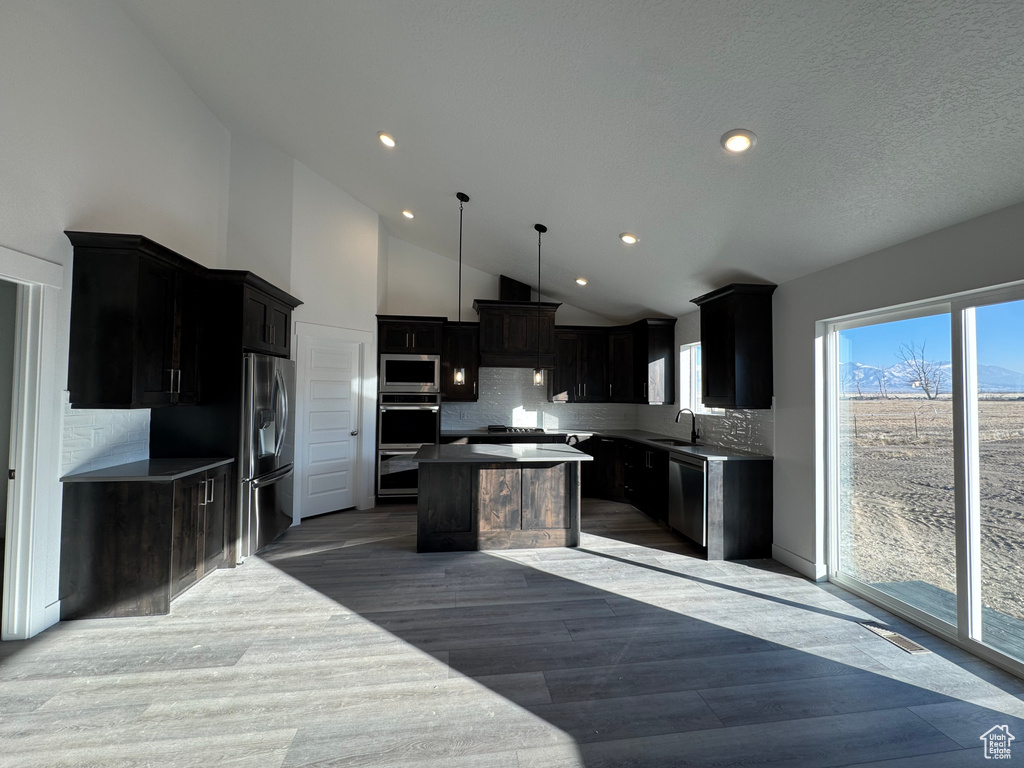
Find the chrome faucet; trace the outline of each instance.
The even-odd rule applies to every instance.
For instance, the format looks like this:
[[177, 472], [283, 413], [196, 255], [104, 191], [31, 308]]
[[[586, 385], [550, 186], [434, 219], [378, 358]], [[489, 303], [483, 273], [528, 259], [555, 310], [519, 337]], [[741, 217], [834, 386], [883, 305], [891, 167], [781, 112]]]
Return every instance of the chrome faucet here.
[[689, 413], [691, 417], [691, 443], [696, 444], [700, 436], [696, 423], [696, 416], [692, 410], [688, 408], [683, 408], [678, 411], [675, 418], [675, 422], [679, 423], [680, 416], [684, 413]]

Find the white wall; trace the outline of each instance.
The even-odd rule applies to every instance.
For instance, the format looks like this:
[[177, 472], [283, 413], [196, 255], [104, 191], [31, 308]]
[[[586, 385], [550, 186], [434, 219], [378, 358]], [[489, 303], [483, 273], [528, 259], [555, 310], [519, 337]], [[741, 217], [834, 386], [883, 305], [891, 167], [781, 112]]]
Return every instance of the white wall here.
[[[11, 410], [13, 394], [14, 358], [17, 285], [0, 279], [0, 472], [10, 467], [9, 460]], [[6, 472], [0, 479], [0, 539], [6, 526], [7, 490]], [[3, 556], [0, 551], [0, 566], [2, 568]]]
[[378, 217], [376, 213], [301, 163], [295, 161], [292, 230], [291, 292], [305, 303], [295, 311], [295, 321], [376, 332], [378, 228]]
[[[141, 233], [207, 266], [225, 263], [229, 134], [113, 1], [105, 0], [84, 3], [65, 0], [4, 3], [0, 31], [0, 101], [4, 118], [0, 146], [0, 245], [69, 267], [73, 251], [62, 230], [71, 229]], [[57, 601], [60, 534], [60, 418], [44, 419], [53, 433], [41, 436], [53, 474], [39, 480], [46, 485], [44, 504], [35, 510], [32, 600], [33, 632], [42, 628], [37, 621]], [[60, 321], [46, 347], [52, 357], [47, 363], [62, 383], [66, 380], [70, 296], [68, 288], [53, 291]], [[60, 415], [62, 404], [57, 393], [50, 402], [40, 403], [47, 414]]]
[[825, 573], [824, 509], [820, 483], [815, 483], [822, 470], [815, 401], [821, 394], [815, 384], [816, 322], [832, 318], [1024, 279], [1024, 204], [1018, 204], [783, 284], [774, 294], [775, 458], [774, 464], [775, 556], [812, 577]]
[[[392, 236], [389, 238], [387, 280], [387, 312], [392, 314], [443, 316], [455, 321], [458, 311], [458, 261], [437, 254]], [[478, 317], [472, 306], [474, 299], [498, 299], [498, 276], [464, 264], [462, 279], [462, 321], [476, 322]], [[563, 302], [556, 312], [556, 323], [560, 325], [614, 325], [608, 319]]]
[[266, 142], [235, 132], [231, 135], [229, 202], [226, 267], [251, 271], [284, 290], [289, 291], [291, 278], [292, 214], [294, 179], [294, 162], [292, 158]]

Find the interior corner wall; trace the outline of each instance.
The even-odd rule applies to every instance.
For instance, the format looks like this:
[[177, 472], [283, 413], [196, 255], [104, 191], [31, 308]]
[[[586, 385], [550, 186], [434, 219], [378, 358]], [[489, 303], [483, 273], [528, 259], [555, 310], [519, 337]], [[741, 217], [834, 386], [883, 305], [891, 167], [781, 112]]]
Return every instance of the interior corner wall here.
[[[72, 247], [62, 231], [72, 229], [142, 234], [207, 266], [221, 266], [225, 262], [230, 134], [113, 0], [84, 3], [56, 0], [4, 3], [0, 28], [0, 102], [3, 106], [3, 140], [0, 144], [0, 245], [65, 267], [65, 289], [46, 289], [59, 319], [45, 364], [63, 389], [67, 373]], [[33, 542], [29, 625], [35, 633], [52, 621], [59, 596], [60, 486], [57, 472], [36, 481], [44, 485], [46, 502], [33, 511]], [[58, 415], [48, 433], [40, 435], [40, 449], [48, 453], [47, 466], [60, 467], [62, 432]], [[40, 407], [60, 415], [62, 403], [58, 394]]]
[[774, 494], [774, 542], [777, 556], [812, 577], [825, 574], [825, 514], [823, 496], [815, 480], [822, 473], [822, 447], [816, 437], [820, 428], [816, 403], [821, 394], [816, 389], [816, 324], [821, 320], [1024, 280], [1024, 261], [1021, 257], [1021, 244], [1024, 240], [1024, 202], [779, 285], [773, 297], [775, 421]]
[[387, 314], [389, 254], [390, 237], [382, 219], [379, 219], [378, 234], [377, 277], [377, 313], [382, 314]]
[[[393, 314], [436, 316], [456, 320], [458, 311], [458, 261], [432, 252], [392, 236], [389, 240], [387, 274], [387, 312]], [[463, 263], [462, 288], [462, 321], [477, 322], [477, 315], [473, 308], [474, 299], [498, 299], [498, 276]], [[557, 311], [556, 322], [561, 325], [615, 325], [611, 320], [563, 302]]]
[[236, 131], [231, 135], [230, 158], [230, 174], [226, 266], [230, 269], [251, 271], [286, 291], [290, 290], [291, 266], [294, 162], [291, 157], [268, 143]]

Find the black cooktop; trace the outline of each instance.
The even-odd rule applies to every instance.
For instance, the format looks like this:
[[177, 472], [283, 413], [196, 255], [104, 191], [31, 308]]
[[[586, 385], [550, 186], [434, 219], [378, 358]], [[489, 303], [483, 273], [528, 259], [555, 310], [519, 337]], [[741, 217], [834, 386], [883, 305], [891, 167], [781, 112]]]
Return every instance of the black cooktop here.
[[522, 427], [499, 425], [488, 425], [487, 430], [490, 433], [511, 433], [534, 434], [543, 434], [545, 429], [537, 427]]

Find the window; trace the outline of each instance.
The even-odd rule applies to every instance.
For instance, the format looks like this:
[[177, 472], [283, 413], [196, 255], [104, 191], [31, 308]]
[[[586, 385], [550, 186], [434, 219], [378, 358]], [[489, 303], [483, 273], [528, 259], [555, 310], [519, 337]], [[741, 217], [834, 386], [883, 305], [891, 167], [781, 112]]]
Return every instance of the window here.
[[704, 411], [701, 401], [701, 347], [699, 343], [681, 345], [680, 350], [679, 370], [680, 391], [679, 404], [680, 408], [689, 408], [696, 413]]
[[1019, 587], [1024, 581], [1024, 401], [1024, 287], [989, 290], [825, 324], [826, 444], [830, 579], [1020, 674], [1024, 671], [1024, 604]]

